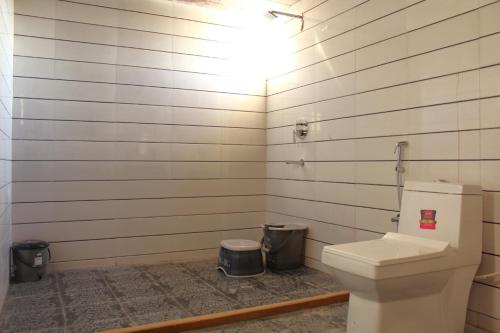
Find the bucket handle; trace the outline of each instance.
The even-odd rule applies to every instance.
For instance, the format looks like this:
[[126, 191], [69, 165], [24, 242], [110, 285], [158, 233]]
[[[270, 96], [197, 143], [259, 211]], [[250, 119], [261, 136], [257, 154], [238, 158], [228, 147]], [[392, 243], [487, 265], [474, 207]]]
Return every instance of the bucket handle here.
[[[23, 260], [17, 255], [15, 250], [11, 247], [11, 251], [13, 258], [14, 258], [19, 262], [28, 267], [33, 268], [34, 268], [31, 264], [27, 263]], [[48, 250], [49, 258], [49, 262], [51, 261], [52, 257], [51, 252], [49, 247], [45, 248]], [[13, 262], [13, 266], [15, 265]]]
[[[263, 251], [269, 254], [273, 254], [281, 250], [289, 241], [292, 237], [297, 231], [298, 230], [292, 230], [288, 236], [279, 244], [279, 246], [272, 248], [267, 246], [269, 245], [269, 244], [265, 242], [266, 234], [264, 231], [264, 236], [261, 241]], [[265, 232], [267, 229], [267, 227], [265, 227]]]

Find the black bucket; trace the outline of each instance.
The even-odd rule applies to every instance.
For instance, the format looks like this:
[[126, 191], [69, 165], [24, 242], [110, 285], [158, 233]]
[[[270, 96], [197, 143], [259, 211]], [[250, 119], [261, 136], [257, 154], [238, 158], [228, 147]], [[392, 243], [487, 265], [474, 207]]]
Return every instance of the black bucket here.
[[262, 226], [264, 232], [264, 236], [262, 240], [262, 245], [266, 259], [266, 266], [271, 270], [286, 270], [299, 268], [304, 265], [305, 249], [305, 237], [307, 230], [307, 226], [300, 224], [291, 224], [279, 225], [267, 224]]
[[27, 241], [16, 243], [11, 247], [13, 263], [13, 278], [15, 282], [32, 282], [41, 280], [45, 274], [47, 269], [47, 265], [51, 257], [49, 246], [48, 242], [37, 240], [30, 240]]

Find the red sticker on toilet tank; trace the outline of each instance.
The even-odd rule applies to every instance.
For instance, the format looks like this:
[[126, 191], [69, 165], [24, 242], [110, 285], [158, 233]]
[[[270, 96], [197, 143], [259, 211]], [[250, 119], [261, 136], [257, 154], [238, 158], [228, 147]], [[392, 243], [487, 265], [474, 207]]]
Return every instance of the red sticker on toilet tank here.
[[420, 229], [422, 229], [435, 230], [437, 222], [435, 218], [436, 218], [436, 210], [421, 210]]

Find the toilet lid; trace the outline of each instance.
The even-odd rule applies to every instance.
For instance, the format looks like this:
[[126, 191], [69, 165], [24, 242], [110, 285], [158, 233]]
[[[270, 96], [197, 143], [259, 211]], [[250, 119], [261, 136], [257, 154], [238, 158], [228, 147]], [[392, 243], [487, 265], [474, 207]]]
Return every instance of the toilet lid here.
[[375, 240], [342, 244], [325, 247], [324, 251], [333, 254], [364, 262], [376, 266], [381, 266], [445, 256], [451, 249], [448, 242], [439, 241], [396, 233], [387, 233], [383, 238]]

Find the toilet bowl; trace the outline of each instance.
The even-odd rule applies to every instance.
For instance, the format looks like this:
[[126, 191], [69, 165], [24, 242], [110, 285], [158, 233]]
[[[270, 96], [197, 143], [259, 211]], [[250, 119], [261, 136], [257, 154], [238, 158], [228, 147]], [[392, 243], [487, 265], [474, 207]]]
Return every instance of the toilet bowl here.
[[481, 192], [479, 187], [445, 183], [406, 182], [403, 194], [403, 199], [399, 229], [399, 233], [388, 233], [380, 239], [328, 246], [323, 249], [322, 262], [332, 267], [336, 276], [350, 292], [347, 333], [394, 333], [398, 332], [413, 333], [462, 333], [464, 329], [467, 301], [473, 278], [480, 262], [482, 237]]

